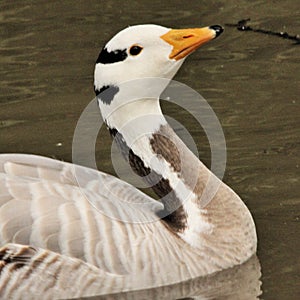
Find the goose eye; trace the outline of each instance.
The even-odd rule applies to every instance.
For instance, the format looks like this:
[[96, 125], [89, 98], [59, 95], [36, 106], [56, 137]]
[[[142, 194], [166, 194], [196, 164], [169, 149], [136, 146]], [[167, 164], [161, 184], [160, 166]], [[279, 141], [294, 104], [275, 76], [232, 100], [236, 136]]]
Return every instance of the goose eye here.
[[143, 48], [141, 46], [137, 45], [134, 45], [130, 48], [129, 53], [134, 56], [135, 56], [139, 54], [142, 50]]

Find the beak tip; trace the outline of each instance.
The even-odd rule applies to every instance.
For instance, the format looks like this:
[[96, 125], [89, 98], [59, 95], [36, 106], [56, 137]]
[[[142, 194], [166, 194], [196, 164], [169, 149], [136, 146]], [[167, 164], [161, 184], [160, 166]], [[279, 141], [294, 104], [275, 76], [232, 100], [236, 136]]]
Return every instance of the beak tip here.
[[214, 30], [216, 35], [215, 38], [217, 38], [224, 30], [222, 26], [218, 25], [213, 25], [208, 28]]

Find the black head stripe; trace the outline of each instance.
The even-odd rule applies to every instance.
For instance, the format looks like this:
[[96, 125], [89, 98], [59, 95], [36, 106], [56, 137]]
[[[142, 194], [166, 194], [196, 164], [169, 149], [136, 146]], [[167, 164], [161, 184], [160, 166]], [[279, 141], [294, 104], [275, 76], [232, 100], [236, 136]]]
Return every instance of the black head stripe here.
[[119, 91], [119, 87], [112, 85], [105, 85], [107, 86], [103, 86], [99, 89], [96, 89], [95, 87], [95, 93], [98, 99], [99, 102], [99, 100], [101, 101], [105, 104], [109, 105], [112, 101], [114, 97]]
[[109, 64], [118, 62], [122, 61], [126, 59], [127, 55], [126, 49], [121, 50], [117, 50], [109, 52], [106, 48], [103, 48], [99, 55], [97, 60], [96, 63]]

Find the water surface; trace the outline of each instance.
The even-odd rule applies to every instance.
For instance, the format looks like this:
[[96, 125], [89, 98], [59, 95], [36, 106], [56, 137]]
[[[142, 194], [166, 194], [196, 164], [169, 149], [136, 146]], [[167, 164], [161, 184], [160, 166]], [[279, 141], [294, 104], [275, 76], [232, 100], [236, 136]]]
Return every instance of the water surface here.
[[[181, 1], [132, 1], [126, 4], [122, 1], [51, 1], [47, 3], [42, 1], [13, 1], [3, 0], [0, 4], [0, 76], [0, 152], [18, 152], [39, 154], [71, 162], [73, 132], [81, 112], [93, 97], [93, 73], [94, 63], [103, 44], [114, 34], [128, 25], [144, 23], [153, 23], [176, 28], [183, 28], [236, 22], [241, 19], [251, 17], [253, 26], [278, 31], [286, 31], [292, 34], [300, 34], [300, 7], [298, 1], [195, 1], [185, 4]], [[300, 227], [300, 117], [299, 87], [300, 81], [299, 46], [290, 41], [250, 32], [241, 32], [228, 27], [219, 39], [208, 44], [188, 58], [176, 78], [201, 93], [213, 108], [222, 124], [227, 143], [228, 159], [224, 181], [240, 195], [253, 214], [257, 226], [258, 240], [258, 256], [262, 270], [262, 299], [300, 299], [299, 275]], [[209, 146], [201, 128], [185, 113], [169, 105], [164, 105], [164, 112], [184, 124], [194, 137], [202, 160], [209, 165], [210, 159]], [[97, 156], [99, 168], [113, 174], [110, 158], [110, 138], [104, 128], [97, 143]]]

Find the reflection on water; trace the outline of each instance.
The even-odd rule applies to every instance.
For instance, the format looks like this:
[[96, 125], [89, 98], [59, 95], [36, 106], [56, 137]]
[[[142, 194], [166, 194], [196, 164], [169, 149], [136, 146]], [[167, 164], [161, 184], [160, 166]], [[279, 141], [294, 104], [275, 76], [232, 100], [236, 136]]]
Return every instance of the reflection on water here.
[[146, 290], [101, 296], [82, 298], [85, 299], [94, 300], [98, 299], [113, 300], [152, 300], [161, 299], [159, 300], [180, 299], [190, 299], [207, 300], [212, 299], [227, 300], [251, 300], [258, 299], [258, 297], [261, 293], [261, 283], [259, 279], [261, 275], [259, 262], [256, 256], [254, 256], [244, 264], [215, 274], [207, 277], [194, 279], [189, 281], [174, 285]]
[[[268, 2], [264, 1], [196, 1], [182, 5], [182, 1], [176, 0], [169, 4], [158, 0], [129, 2], [125, 6], [124, 1], [101, 1], [91, 0], [74, 2], [69, 0], [43, 2], [36, 0], [28, 2], [2, 0], [0, 4], [0, 76], [0, 152], [14, 152], [33, 153], [70, 161], [73, 132], [81, 112], [93, 97], [93, 67], [101, 47], [113, 34], [130, 24], [152, 23], [181, 28], [217, 24], [234, 23], [241, 19], [250, 17], [252, 26], [278, 31], [286, 31], [293, 35], [300, 33], [299, 3], [293, 0]], [[300, 187], [300, 155], [299, 48], [290, 41], [250, 32], [241, 32], [228, 27], [219, 39], [202, 48], [188, 59], [175, 79], [188, 85], [202, 94], [213, 108], [218, 116], [223, 127], [227, 143], [228, 157], [225, 182], [239, 193], [251, 211], [256, 222], [259, 242], [258, 255], [262, 268], [262, 283], [263, 299], [298, 299], [300, 288], [297, 283], [300, 267], [299, 255], [300, 243], [299, 235]], [[195, 139], [200, 156], [204, 162], [209, 164], [210, 158], [209, 146], [202, 130], [198, 128], [189, 115], [175, 107], [164, 105], [164, 112], [183, 124]], [[98, 139], [97, 152], [98, 167], [105, 172], [114, 173], [109, 159], [111, 140], [104, 128]], [[195, 296], [193, 288], [179, 286], [138, 294], [135, 299], [142, 299], [161, 292], [157, 298], [182, 298]], [[205, 281], [195, 285], [195, 289], [205, 285]], [[182, 293], [187, 288], [189, 294]]]

